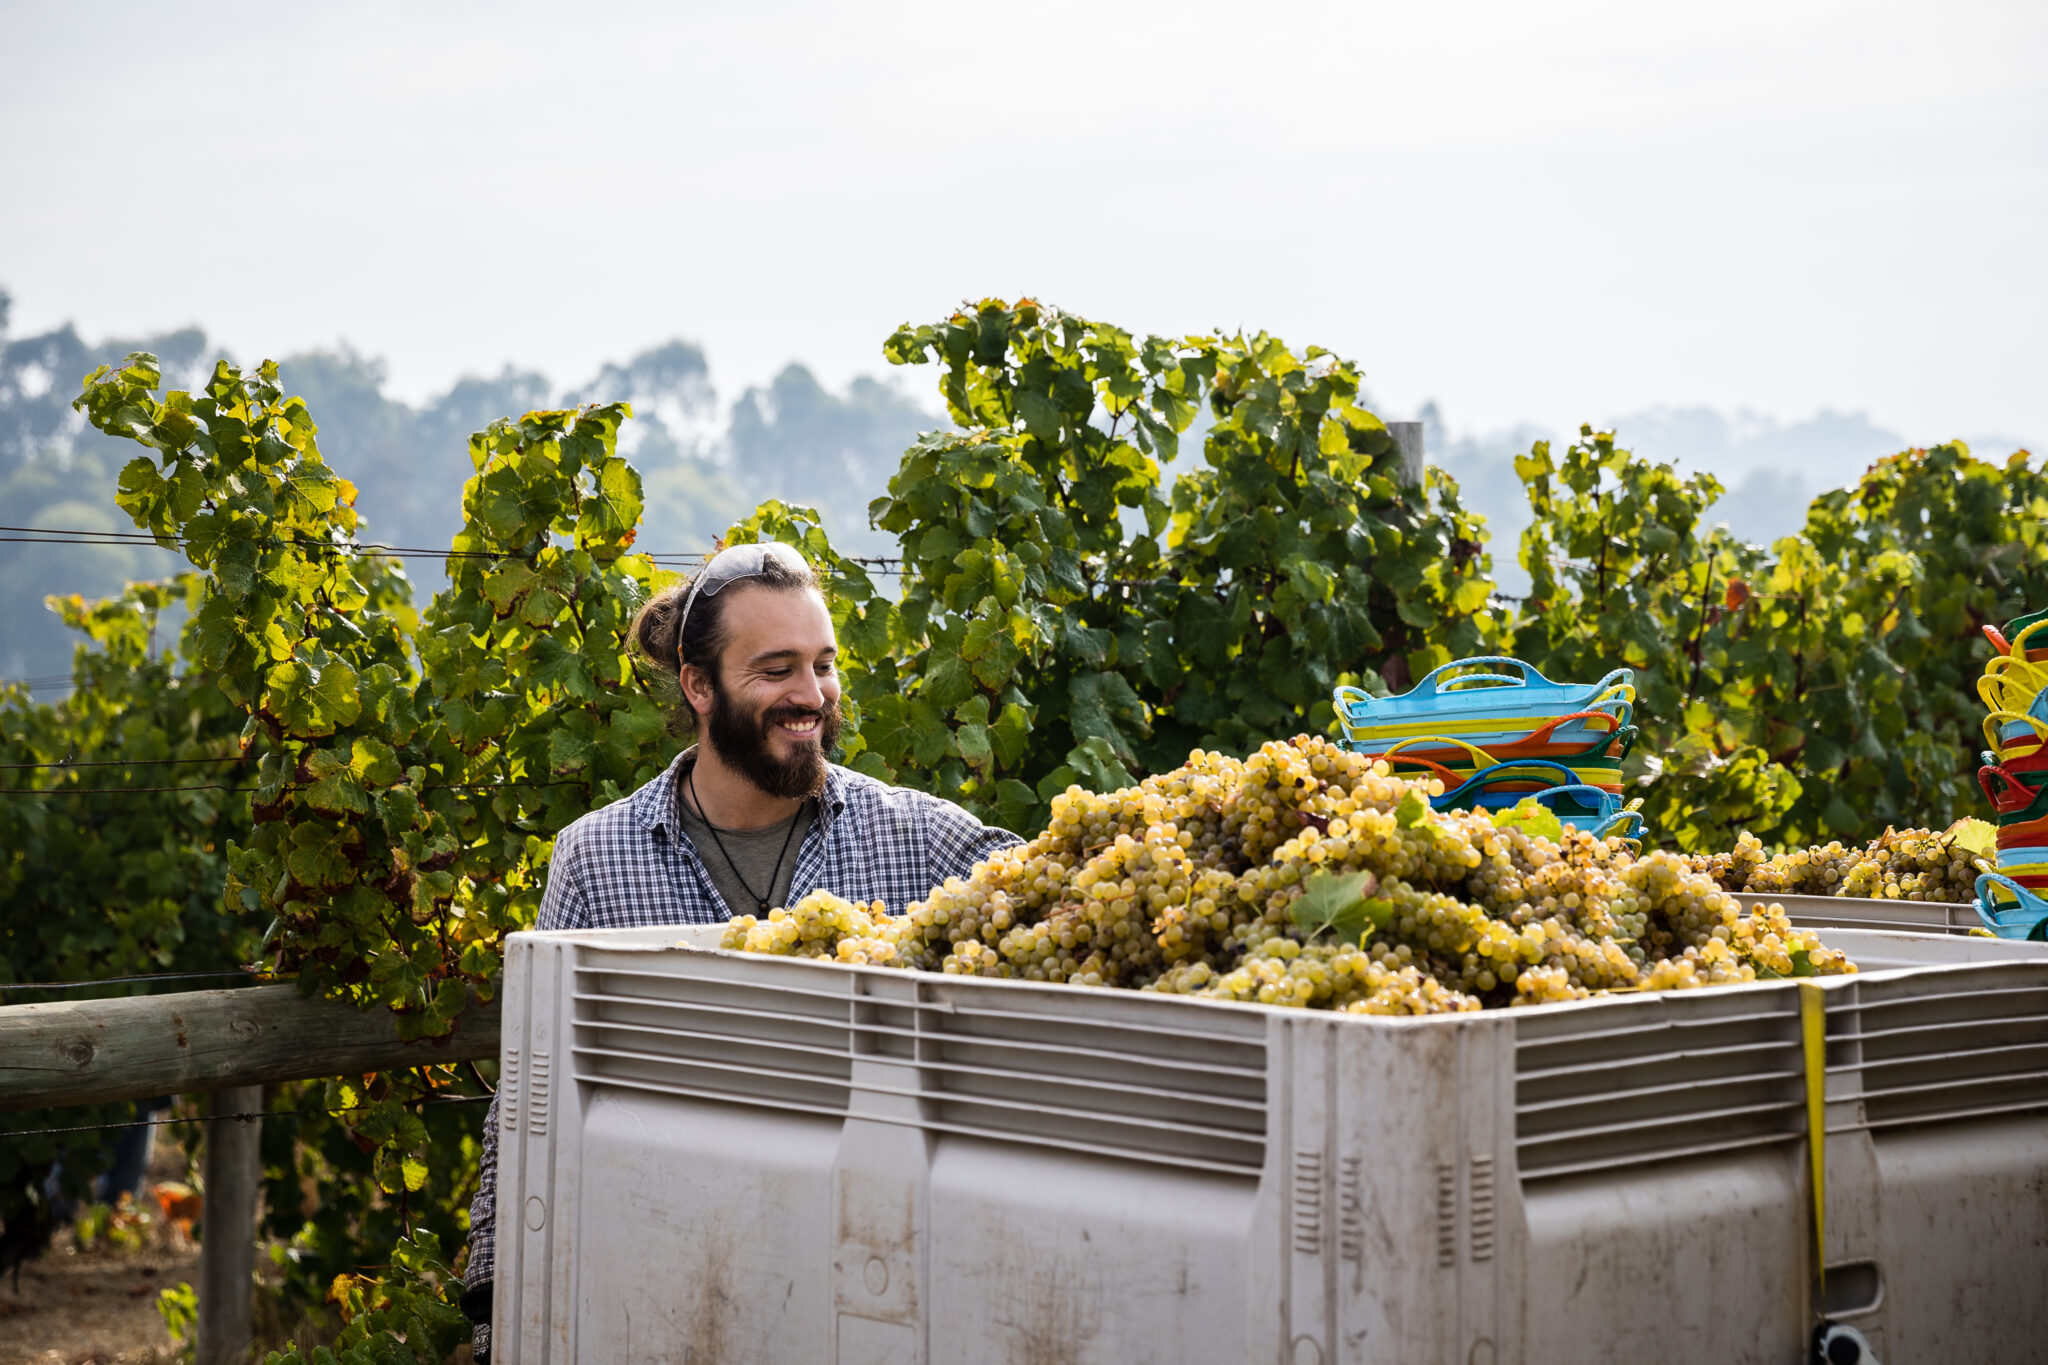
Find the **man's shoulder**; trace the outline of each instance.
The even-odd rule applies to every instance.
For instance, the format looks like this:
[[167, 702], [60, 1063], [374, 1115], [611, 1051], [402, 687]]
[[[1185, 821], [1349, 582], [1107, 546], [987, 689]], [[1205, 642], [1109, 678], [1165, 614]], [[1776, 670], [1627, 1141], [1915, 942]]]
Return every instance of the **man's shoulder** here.
[[916, 832], [945, 842], [999, 836], [1011, 841], [1018, 837], [1007, 831], [997, 830], [957, 803], [931, 793], [896, 785], [836, 764], [831, 766], [847, 813], [860, 815], [862, 822], [878, 824], [886, 830]]
[[966, 811], [951, 801], [917, 789], [895, 785], [872, 776], [834, 763], [831, 769], [839, 787], [839, 794], [849, 811], [878, 812], [884, 816], [897, 818], [925, 816], [941, 812], [953, 812], [966, 819], [973, 819]]
[[645, 823], [635, 809], [635, 794], [629, 794], [605, 805], [593, 809], [578, 817], [560, 831], [557, 838], [587, 839], [595, 835], [645, 829]]
[[556, 836], [555, 857], [557, 861], [585, 850], [613, 849], [624, 843], [644, 841], [657, 820], [651, 819], [648, 804], [652, 795], [667, 775], [666, 769], [640, 788], [616, 800], [587, 812], [563, 828]]

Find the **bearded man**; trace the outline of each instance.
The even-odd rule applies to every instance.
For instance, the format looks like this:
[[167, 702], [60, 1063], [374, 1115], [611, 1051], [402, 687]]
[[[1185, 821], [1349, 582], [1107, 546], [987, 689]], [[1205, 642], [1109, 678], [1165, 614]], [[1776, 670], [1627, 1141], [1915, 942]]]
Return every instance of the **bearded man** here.
[[[699, 737], [665, 772], [631, 796], [580, 818], [557, 835], [536, 928], [550, 930], [714, 923], [787, 905], [820, 888], [861, 903], [882, 900], [892, 915], [1019, 838], [942, 799], [879, 781], [829, 762], [841, 725], [836, 635], [818, 579], [799, 554], [784, 544], [730, 546], [713, 557], [692, 581], [659, 593], [640, 610], [632, 629], [633, 645], [644, 660], [677, 682], [684, 704], [672, 714], [676, 730]], [[488, 1360], [498, 1124], [495, 1101], [485, 1124], [479, 1190], [473, 1202], [463, 1308], [477, 1326], [476, 1360]]]

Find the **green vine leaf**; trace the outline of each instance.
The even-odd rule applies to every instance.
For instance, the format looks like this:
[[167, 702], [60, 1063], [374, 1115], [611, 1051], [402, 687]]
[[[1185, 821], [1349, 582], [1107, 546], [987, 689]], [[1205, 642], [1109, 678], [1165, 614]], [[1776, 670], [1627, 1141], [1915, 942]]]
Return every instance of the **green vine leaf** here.
[[1390, 901], [1376, 911], [1372, 902], [1378, 881], [1369, 870], [1344, 875], [1317, 869], [1302, 881], [1302, 892], [1289, 908], [1295, 925], [1311, 940], [1330, 933], [1345, 941], [1357, 942], [1369, 928], [1386, 923]]

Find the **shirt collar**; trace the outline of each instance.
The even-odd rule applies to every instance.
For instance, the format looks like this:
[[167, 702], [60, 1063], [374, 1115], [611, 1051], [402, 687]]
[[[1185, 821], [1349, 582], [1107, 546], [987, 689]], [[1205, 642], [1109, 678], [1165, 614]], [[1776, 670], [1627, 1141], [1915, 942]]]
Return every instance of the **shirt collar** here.
[[[683, 777], [688, 768], [695, 760], [697, 746], [693, 745], [679, 753], [662, 775], [643, 786], [630, 799], [635, 817], [644, 828], [651, 832], [661, 831], [673, 839], [683, 839], [678, 805]], [[848, 771], [838, 764], [828, 764], [825, 787], [816, 822], [820, 834], [826, 833], [847, 804]]]

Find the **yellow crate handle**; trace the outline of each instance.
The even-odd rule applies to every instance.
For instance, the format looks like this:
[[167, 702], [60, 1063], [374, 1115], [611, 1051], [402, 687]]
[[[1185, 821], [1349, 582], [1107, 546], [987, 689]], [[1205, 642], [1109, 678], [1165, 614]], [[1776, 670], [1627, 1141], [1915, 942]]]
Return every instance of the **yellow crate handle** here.
[[1997, 674], [2017, 672], [2025, 676], [2034, 687], [2048, 685], [2048, 663], [2010, 654], [2000, 654], [1987, 661], [1983, 671], [1987, 679]]
[[2048, 688], [2048, 665], [2039, 664], [2022, 657], [2001, 654], [1990, 661], [1976, 684], [1980, 697], [1988, 708], [2025, 711], [2041, 691]]
[[1495, 766], [1496, 760], [1484, 750], [1466, 741], [1444, 736], [1415, 736], [1398, 742], [1374, 756], [1388, 761], [1390, 765], [1400, 763], [1432, 769], [1453, 787], [1465, 780], [1445, 766], [1425, 758], [1400, 755], [1400, 750], [1411, 745], [1436, 744], [1461, 748], [1476, 759], [1478, 768]]
[[2048, 740], [2048, 723], [2023, 712], [2000, 709], [1991, 711], [1983, 720], [1983, 730], [1988, 746], [1995, 752], [2002, 752], [2002, 744], [1998, 730], [2003, 722], [2020, 721], [2032, 728], [2037, 736]]
[[[2048, 617], [2029, 625], [2012, 638], [2007, 651], [2008, 655], [2025, 659], [2029, 651], [2029, 642], [2036, 634], [2048, 629]], [[2048, 638], [2043, 638], [2034, 647], [2048, 647]]]
[[1596, 708], [1613, 701], [1632, 703], [1636, 698], [1636, 690], [1631, 683], [1619, 683], [1603, 691], [1587, 704], [1588, 708]]
[[[1447, 736], [1426, 735], [1406, 738], [1382, 751], [1376, 756], [1390, 759], [1401, 750], [1411, 745], [1436, 744], [1463, 749], [1476, 759], [1479, 767], [1492, 766], [1498, 761], [1485, 750], [1465, 740]], [[1406, 761], [1415, 762], [1420, 760], [1410, 759]]]

